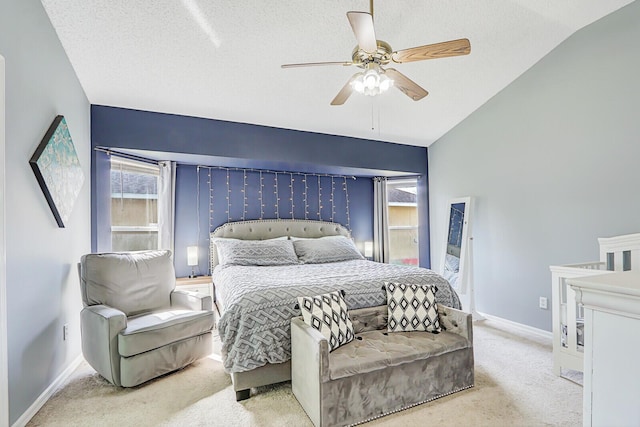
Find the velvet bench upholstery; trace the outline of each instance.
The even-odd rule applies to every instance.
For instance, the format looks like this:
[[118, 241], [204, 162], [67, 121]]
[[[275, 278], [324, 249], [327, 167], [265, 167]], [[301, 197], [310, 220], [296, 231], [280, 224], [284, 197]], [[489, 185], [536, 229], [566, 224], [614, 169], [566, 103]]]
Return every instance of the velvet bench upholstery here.
[[301, 316], [291, 320], [292, 350], [291, 368], [292, 382], [292, 391], [316, 427], [357, 424], [456, 392], [472, 387], [474, 383], [474, 368], [472, 318], [470, 314], [444, 306], [439, 306], [440, 321], [444, 331], [438, 334], [423, 332], [387, 332], [387, 305], [353, 310], [349, 312], [354, 327], [355, 339], [330, 353], [327, 340], [320, 332], [305, 324]]

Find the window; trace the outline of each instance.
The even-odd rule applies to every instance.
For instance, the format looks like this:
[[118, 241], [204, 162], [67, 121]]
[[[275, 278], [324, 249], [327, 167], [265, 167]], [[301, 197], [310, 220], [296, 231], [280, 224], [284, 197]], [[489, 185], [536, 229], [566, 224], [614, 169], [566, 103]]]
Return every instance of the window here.
[[388, 223], [389, 246], [389, 262], [393, 264], [419, 265], [419, 246], [418, 242], [419, 222], [417, 200], [417, 178], [410, 178], [399, 180], [387, 180], [387, 187]]
[[120, 251], [158, 249], [158, 194], [159, 166], [125, 159], [115, 156], [111, 156], [111, 246], [113, 251]]

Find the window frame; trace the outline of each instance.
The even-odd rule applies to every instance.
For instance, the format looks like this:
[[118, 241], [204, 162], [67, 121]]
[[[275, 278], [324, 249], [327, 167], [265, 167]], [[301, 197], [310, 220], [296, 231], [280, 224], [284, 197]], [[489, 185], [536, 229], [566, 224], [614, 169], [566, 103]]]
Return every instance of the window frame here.
[[[416, 259], [418, 266], [420, 263], [420, 243], [419, 239], [420, 231], [420, 209], [418, 185], [420, 177], [418, 176], [403, 176], [405, 177], [389, 178], [388, 177], [386, 186], [387, 198], [386, 207], [388, 220], [387, 223], [387, 232], [389, 243], [391, 242], [391, 232], [394, 230], [415, 230], [418, 240], [416, 243]], [[417, 224], [415, 225], [390, 225], [391, 220], [389, 208], [394, 206], [403, 207], [415, 207]], [[415, 189], [415, 195], [416, 199], [414, 203], [408, 202], [389, 202], [389, 193], [390, 189], [398, 187], [406, 183], [407, 187], [411, 187]], [[389, 262], [391, 262], [393, 258], [393, 248], [389, 245]]]
[[[156, 200], [156, 219], [159, 216], [158, 205], [160, 186], [160, 164], [151, 161], [147, 162], [127, 158], [113, 154], [110, 156], [109, 187], [109, 194], [111, 206], [113, 204], [113, 200], [118, 198], [125, 199]], [[121, 192], [114, 191], [111, 186], [111, 177], [114, 170], [116, 171], [143, 174], [156, 177], [156, 191], [155, 195], [147, 194], [124, 193], [124, 184], [121, 178]], [[148, 247], [147, 249], [158, 249], [159, 245], [160, 226], [157, 221], [148, 225], [113, 225], [113, 211], [109, 216], [109, 224], [110, 244], [113, 251], [113, 241], [114, 233], [140, 232], [151, 233], [155, 233], [157, 244], [155, 248]], [[119, 170], [116, 165], [120, 165]], [[132, 249], [122, 249], [125, 250], [134, 250]]]

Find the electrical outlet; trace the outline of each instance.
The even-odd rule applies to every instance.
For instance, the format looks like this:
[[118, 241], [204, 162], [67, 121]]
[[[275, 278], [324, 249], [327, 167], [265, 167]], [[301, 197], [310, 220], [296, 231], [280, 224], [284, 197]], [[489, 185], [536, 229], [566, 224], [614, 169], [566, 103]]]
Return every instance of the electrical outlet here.
[[548, 304], [547, 299], [546, 297], [540, 297], [539, 300], [539, 308], [542, 309], [546, 309], [548, 308]]
[[63, 325], [63, 341], [65, 341], [68, 339], [69, 335], [69, 327], [68, 323]]

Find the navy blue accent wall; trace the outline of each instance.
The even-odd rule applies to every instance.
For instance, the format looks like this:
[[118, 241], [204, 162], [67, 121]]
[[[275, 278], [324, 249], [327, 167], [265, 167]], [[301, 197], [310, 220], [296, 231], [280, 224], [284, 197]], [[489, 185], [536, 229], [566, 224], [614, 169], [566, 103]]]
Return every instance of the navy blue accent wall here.
[[[372, 214], [373, 204], [373, 181], [369, 178], [333, 178], [333, 210], [331, 202], [332, 177], [320, 177], [320, 196], [322, 207], [319, 216], [318, 176], [293, 174], [293, 216], [291, 208], [291, 174], [278, 174], [278, 208], [276, 213], [275, 173], [263, 173], [261, 186], [259, 171], [229, 171], [229, 185], [231, 192], [227, 192], [227, 171], [215, 168], [198, 168], [192, 165], [178, 165], [176, 177], [176, 225], [175, 236], [176, 254], [175, 258], [176, 272], [179, 276], [187, 276], [191, 271], [186, 262], [186, 246], [199, 246], [199, 264], [195, 272], [201, 274], [208, 274], [208, 263], [209, 231], [227, 222], [260, 218], [268, 219], [285, 218], [305, 219], [305, 205], [307, 213], [306, 218], [314, 220], [334, 221], [349, 227], [357, 244], [362, 247], [364, 240], [372, 240], [373, 226]], [[210, 210], [209, 179], [213, 189], [212, 206]], [[262, 210], [259, 191], [262, 191]], [[305, 202], [305, 178], [307, 182]], [[347, 217], [347, 194], [349, 206]], [[347, 193], [343, 188], [346, 182]], [[228, 194], [230, 203], [226, 203]]]
[[[209, 217], [209, 199], [206, 169], [200, 168], [200, 222], [197, 221], [196, 200], [196, 165], [238, 167], [358, 176], [356, 180], [349, 179], [350, 228], [357, 243], [373, 239], [373, 186], [370, 176], [418, 175], [427, 177], [427, 148], [353, 138], [208, 119], [93, 105], [91, 109], [91, 131], [92, 147], [107, 147], [117, 151], [135, 150], [138, 154], [156, 158], [178, 161], [176, 205], [175, 261], [177, 274], [186, 275], [191, 271], [186, 265], [186, 247], [198, 243], [200, 250], [199, 274], [207, 273]], [[104, 154], [94, 150], [92, 157], [92, 251], [110, 251], [109, 220], [109, 164]], [[426, 178], [421, 180], [419, 203], [421, 224], [420, 259], [422, 266], [429, 267], [428, 195]], [[227, 194], [215, 194], [221, 190], [226, 193], [226, 171], [214, 169], [214, 227], [227, 221]], [[231, 220], [242, 220], [243, 173], [231, 172]], [[290, 218], [290, 174], [285, 174], [278, 179], [280, 202], [278, 208], [280, 218]], [[248, 193], [254, 194], [248, 201], [245, 219], [255, 219], [261, 215], [254, 196], [259, 182], [256, 173], [247, 175]], [[264, 218], [275, 217], [274, 178], [265, 176], [264, 205]], [[345, 203], [342, 182], [335, 182], [334, 221], [345, 224]], [[294, 218], [304, 218], [304, 203], [296, 198], [302, 194], [301, 179], [294, 179]], [[331, 186], [330, 178], [324, 177], [321, 185], [323, 189], [323, 220], [331, 219], [329, 198]], [[315, 219], [317, 204], [317, 191], [310, 185], [308, 218]], [[269, 177], [272, 188], [268, 190]]]
[[342, 173], [339, 168], [344, 168], [381, 171], [381, 176], [386, 172], [403, 172], [409, 175], [424, 175], [427, 170], [426, 148], [347, 137], [200, 118], [92, 105], [91, 110], [93, 146], [160, 151], [170, 153], [184, 153], [233, 159], [242, 159], [261, 162], [261, 166], [252, 166], [269, 169], [303, 171], [309, 166], [324, 166], [323, 170], [313, 170], [319, 172]]

